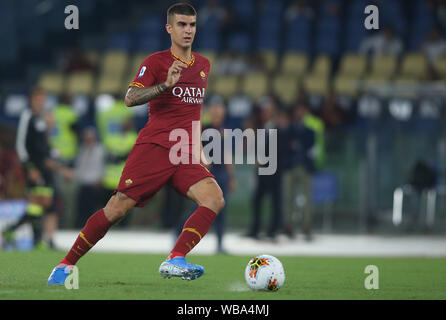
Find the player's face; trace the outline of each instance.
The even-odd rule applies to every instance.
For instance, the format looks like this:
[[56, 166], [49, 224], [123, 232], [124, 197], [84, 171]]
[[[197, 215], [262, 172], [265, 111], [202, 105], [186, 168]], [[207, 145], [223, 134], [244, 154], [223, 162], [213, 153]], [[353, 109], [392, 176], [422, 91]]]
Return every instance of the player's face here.
[[166, 25], [167, 32], [171, 35], [172, 42], [181, 47], [186, 48], [191, 47], [196, 31], [196, 16], [188, 16], [184, 15], [174, 14], [171, 22]]

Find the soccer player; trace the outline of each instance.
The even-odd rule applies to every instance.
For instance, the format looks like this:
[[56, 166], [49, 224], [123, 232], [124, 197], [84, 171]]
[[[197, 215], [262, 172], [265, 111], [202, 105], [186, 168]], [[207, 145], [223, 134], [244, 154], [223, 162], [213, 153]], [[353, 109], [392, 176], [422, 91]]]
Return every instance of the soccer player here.
[[[90, 217], [68, 253], [53, 270], [48, 280], [47, 284], [63, 284], [73, 266], [84, 255], [104, 236], [112, 225], [125, 216], [128, 211], [135, 206], [143, 207], [166, 182], [180, 193], [196, 202], [198, 207], [184, 224], [184, 228], [172, 250], [165, 261], [160, 264], [159, 271], [163, 277], [179, 277], [190, 280], [200, 277], [204, 272], [203, 267], [188, 262], [185, 257], [199, 242], [207, 232], [217, 215], [225, 204], [222, 192], [212, 175], [201, 162], [202, 156], [198, 155], [200, 161], [192, 161], [195, 156], [191, 150], [196, 150], [197, 146], [192, 145], [194, 138], [186, 143], [188, 163], [173, 164], [169, 157], [170, 149], [179, 142], [169, 140], [170, 133], [176, 129], [185, 130], [191, 139], [193, 131], [200, 134], [200, 130], [192, 130], [192, 121], [200, 121], [202, 103], [206, 88], [210, 67], [209, 61], [204, 57], [192, 52], [191, 48], [196, 31], [196, 11], [191, 5], [183, 3], [173, 4], [168, 10], [166, 29], [171, 37], [171, 49], [149, 55], [143, 62], [135, 79], [131, 82], [124, 101], [128, 107], [140, 105], [150, 102], [148, 123], [140, 132], [133, 148], [128, 157], [117, 188], [105, 207]], [[198, 149], [202, 148], [201, 139], [194, 139], [200, 143]]]

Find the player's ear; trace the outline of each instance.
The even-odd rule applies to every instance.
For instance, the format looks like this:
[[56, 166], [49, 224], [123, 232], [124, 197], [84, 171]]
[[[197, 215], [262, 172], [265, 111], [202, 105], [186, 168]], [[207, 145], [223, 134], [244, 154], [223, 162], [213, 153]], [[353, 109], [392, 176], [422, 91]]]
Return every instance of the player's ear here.
[[168, 23], [164, 26], [166, 27], [166, 30], [170, 35], [172, 31], [172, 26]]

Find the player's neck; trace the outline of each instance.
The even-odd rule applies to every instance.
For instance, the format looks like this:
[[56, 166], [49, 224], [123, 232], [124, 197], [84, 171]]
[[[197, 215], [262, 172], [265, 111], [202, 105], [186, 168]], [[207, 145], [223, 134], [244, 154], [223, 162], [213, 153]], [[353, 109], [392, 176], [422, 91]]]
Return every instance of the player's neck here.
[[187, 65], [192, 59], [192, 52], [191, 47], [185, 48], [180, 47], [178, 46], [172, 45], [170, 51], [171, 49], [171, 53], [173, 56], [181, 61], [185, 62]]

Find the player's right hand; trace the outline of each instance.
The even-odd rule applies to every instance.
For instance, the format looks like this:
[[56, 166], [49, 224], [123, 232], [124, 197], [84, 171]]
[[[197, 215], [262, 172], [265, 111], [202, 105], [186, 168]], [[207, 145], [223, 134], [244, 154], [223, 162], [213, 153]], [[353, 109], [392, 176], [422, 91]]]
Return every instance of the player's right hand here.
[[168, 70], [167, 78], [165, 83], [167, 87], [171, 88], [172, 87], [177, 83], [179, 79], [181, 74], [181, 70], [186, 67], [188, 67], [184, 63], [177, 60], [173, 62], [171, 66]]

